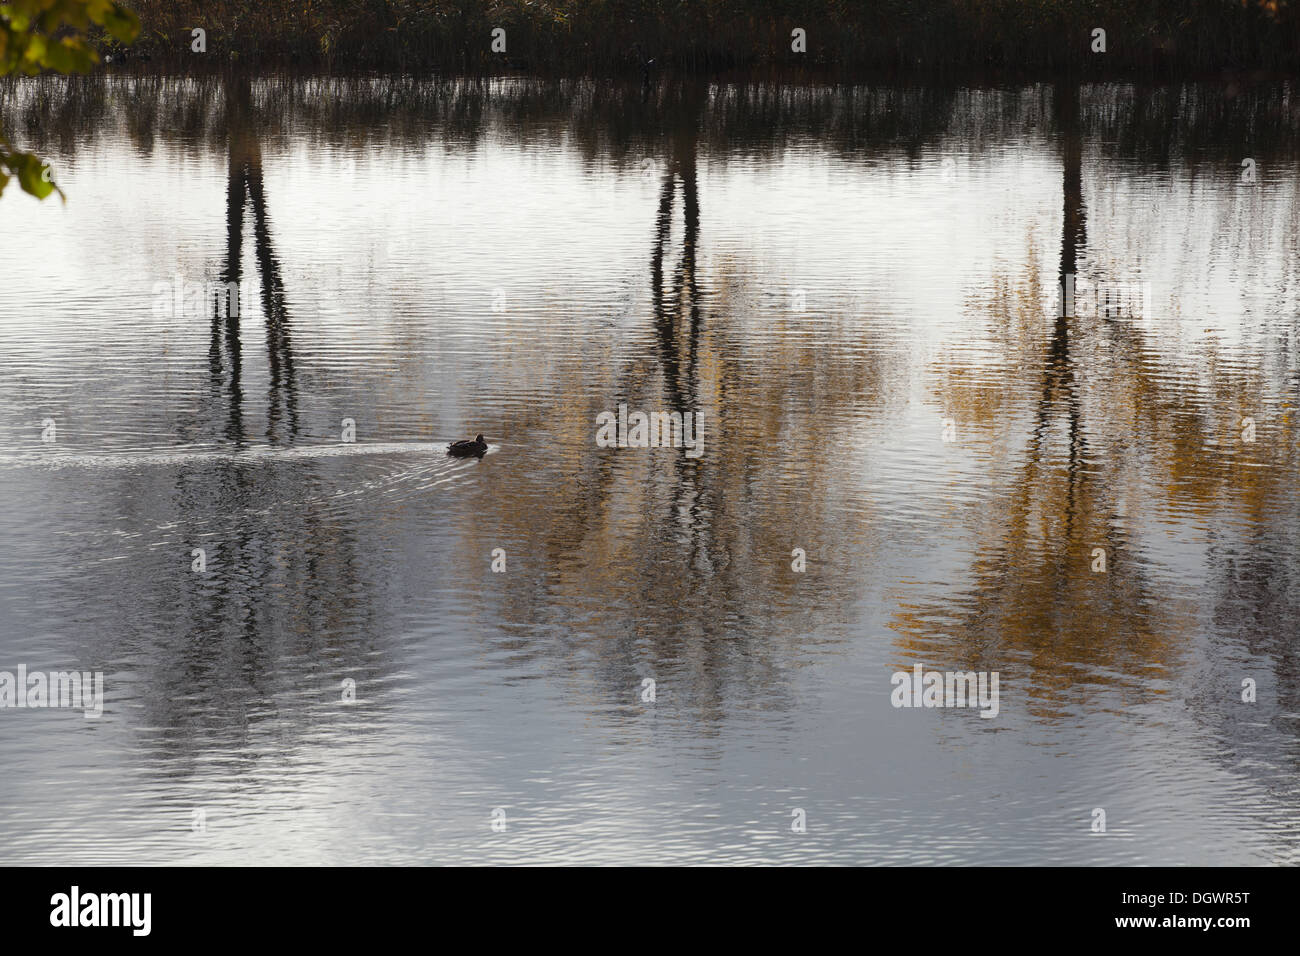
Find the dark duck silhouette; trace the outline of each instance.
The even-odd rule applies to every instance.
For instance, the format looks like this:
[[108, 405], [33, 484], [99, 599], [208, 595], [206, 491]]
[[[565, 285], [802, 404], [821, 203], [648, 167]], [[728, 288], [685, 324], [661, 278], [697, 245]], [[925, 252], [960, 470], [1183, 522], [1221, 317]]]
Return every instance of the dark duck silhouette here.
[[483, 457], [488, 447], [481, 432], [474, 440], [462, 440], [454, 442], [448, 445], [448, 454], [455, 456], [474, 456]]

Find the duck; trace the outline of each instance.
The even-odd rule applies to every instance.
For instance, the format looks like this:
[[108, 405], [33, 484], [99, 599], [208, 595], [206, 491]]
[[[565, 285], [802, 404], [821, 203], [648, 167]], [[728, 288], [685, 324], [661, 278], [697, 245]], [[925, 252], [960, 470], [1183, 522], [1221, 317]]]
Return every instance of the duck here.
[[476, 455], [481, 457], [486, 451], [488, 446], [480, 432], [473, 440], [461, 440], [449, 444], [447, 449], [449, 454], [457, 456], [465, 456]]

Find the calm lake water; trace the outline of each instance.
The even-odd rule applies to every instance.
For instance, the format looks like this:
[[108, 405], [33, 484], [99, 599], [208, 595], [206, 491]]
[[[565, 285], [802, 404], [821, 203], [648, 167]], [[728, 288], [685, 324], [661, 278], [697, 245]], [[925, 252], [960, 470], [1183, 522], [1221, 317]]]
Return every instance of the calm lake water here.
[[[0, 863], [655, 863], [1271, 864], [1300, 862], [1300, 346], [1300, 100], [1287, 85], [1044, 85], [997, 89], [292, 79], [117, 78], [23, 82], [0, 89], [0, 127], [47, 159], [68, 200], [38, 203], [10, 186], [0, 203], [6, 258], [0, 285], [0, 671], [103, 671], [103, 716], [74, 709], [0, 709]], [[893, 707], [892, 673], [924, 669], [999, 674], [999, 709]], [[597, 416], [620, 408], [699, 414], [704, 450], [597, 446]], [[482, 432], [491, 446], [484, 458], [449, 459], [442, 444]], [[240, 282], [237, 318], [219, 293]]]

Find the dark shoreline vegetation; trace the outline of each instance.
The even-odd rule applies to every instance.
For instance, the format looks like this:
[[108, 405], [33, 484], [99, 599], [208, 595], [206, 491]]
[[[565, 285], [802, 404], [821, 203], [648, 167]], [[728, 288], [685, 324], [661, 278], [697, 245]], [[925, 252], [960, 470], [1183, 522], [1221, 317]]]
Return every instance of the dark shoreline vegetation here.
[[[143, 28], [124, 60], [147, 61], [153, 69], [295, 65], [317, 69], [463, 73], [538, 72], [575, 75], [680, 71], [703, 73], [756, 69], [844, 71], [1038, 73], [1078, 72], [1088, 76], [1186, 75], [1216, 70], [1290, 72], [1300, 71], [1300, 3], [1275, 0], [836, 0], [495, 0], [310, 0], [294, 3], [274, 0], [128, 0]], [[206, 30], [206, 53], [191, 52], [191, 29]], [[796, 27], [806, 31], [807, 52], [793, 52], [791, 35]], [[506, 52], [492, 52], [492, 30], [505, 29]], [[1092, 51], [1095, 28], [1105, 29], [1106, 52]], [[121, 49], [105, 44], [104, 51], [122, 61]]]

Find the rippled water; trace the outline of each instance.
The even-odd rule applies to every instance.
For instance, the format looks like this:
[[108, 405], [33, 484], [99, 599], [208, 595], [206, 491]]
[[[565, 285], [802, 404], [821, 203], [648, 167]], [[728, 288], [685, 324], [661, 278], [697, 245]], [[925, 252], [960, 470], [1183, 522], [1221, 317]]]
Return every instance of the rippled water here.
[[[1298, 373], [1300, 105], [1288, 86], [1044, 86], [980, 89], [370, 80], [98, 80], [25, 82], [0, 90], [0, 127], [50, 160], [68, 202], [39, 204], [10, 187], [0, 203], [8, 260], [0, 275], [0, 669], [103, 671], [104, 711], [0, 709], [0, 863], [329, 863], [416, 862], [1275, 863], [1300, 861]], [[1000, 712], [891, 707], [891, 674], [913, 667], [1000, 674]], [[702, 415], [703, 452], [597, 446], [596, 418], [619, 407]], [[482, 431], [491, 446], [484, 458], [446, 458], [442, 444]], [[239, 317], [221, 310], [218, 285], [241, 283]], [[1059, 316], [1064, 276], [1074, 276], [1073, 315]]]

